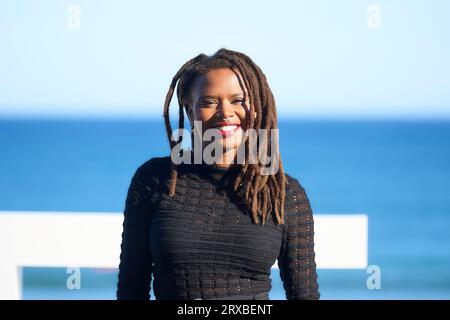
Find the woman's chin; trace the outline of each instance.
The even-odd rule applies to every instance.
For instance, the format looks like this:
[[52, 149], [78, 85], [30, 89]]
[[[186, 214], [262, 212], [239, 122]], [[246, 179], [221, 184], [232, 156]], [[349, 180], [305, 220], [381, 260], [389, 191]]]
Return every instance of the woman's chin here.
[[223, 150], [228, 150], [237, 149], [241, 143], [242, 140], [238, 137], [226, 137], [228, 138], [223, 138], [217, 141], [222, 146]]

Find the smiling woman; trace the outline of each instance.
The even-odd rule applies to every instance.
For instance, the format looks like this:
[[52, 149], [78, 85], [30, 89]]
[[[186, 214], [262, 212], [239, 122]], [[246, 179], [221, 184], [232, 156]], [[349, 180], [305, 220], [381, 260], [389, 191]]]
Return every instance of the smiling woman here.
[[[139, 167], [131, 180], [125, 204], [117, 299], [148, 299], [152, 277], [156, 299], [268, 299], [271, 287], [270, 270], [277, 259], [287, 299], [318, 299], [320, 295], [318, 289], [314, 248], [314, 225], [311, 207], [305, 191], [298, 181], [284, 172], [280, 155], [276, 151], [277, 171], [264, 175], [264, 165], [258, 157], [256, 162], [250, 161], [248, 134], [241, 134], [245, 130], [278, 130], [275, 102], [265, 76], [261, 70], [248, 56], [235, 51], [221, 49], [212, 56], [201, 54], [184, 64], [174, 77], [165, 101], [164, 116], [172, 156], [178, 141], [173, 140], [168, 107], [176, 87], [179, 106], [179, 129], [183, 129], [185, 111], [188, 116], [192, 131], [200, 135], [211, 129], [219, 131], [217, 143], [224, 154], [216, 163], [194, 162], [175, 164], [171, 156], [151, 158]], [[274, 148], [278, 150], [278, 141], [273, 145], [273, 136], [258, 136], [257, 146], [271, 145], [262, 152], [270, 153]], [[234, 163], [241, 145], [246, 149], [244, 164]], [[195, 157], [195, 153], [189, 152], [188, 157]], [[193, 124], [201, 123], [200, 129]]]

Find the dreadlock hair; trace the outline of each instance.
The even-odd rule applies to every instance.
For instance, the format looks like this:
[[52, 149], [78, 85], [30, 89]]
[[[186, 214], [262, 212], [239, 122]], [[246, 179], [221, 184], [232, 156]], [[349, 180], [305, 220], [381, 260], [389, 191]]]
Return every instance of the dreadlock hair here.
[[[186, 62], [178, 71], [173, 78], [165, 99], [163, 115], [171, 151], [176, 144], [172, 139], [172, 129], [170, 124], [169, 107], [176, 86], [179, 109], [179, 129], [184, 129], [184, 110], [188, 114], [191, 103], [191, 87], [195, 78], [212, 70], [222, 68], [230, 68], [236, 75], [244, 95], [243, 101], [247, 101], [244, 86], [248, 89], [250, 107], [244, 105], [246, 112], [247, 129], [252, 128], [257, 132], [261, 129], [277, 129], [277, 118], [275, 101], [267, 81], [266, 77], [259, 67], [246, 54], [222, 48], [211, 56], [201, 54]], [[233, 184], [233, 188], [235, 192], [239, 190], [243, 201], [250, 213], [255, 224], [261, 223], [258, 216], [262, 216], [262, 226], [266, 221], [271, 211], [278, 224], [284, 224], [284, 209], [287, 180], [284, 173], [281, 157], [278, 151], [278, 141], [274, 142], [277, 150], [278, 171], [271, 175], [261, 175], [261, 165], [258, 159], [256, 164], [249, 163], [249, 141], [248, 136], [245, 141], [245, 160]], [[177, 177], [177, 166], [171, 160], [171, 180], [169, 190], [169, 196], [174, 197]], [[257, 143], [271, 143], [270, 136]], [[178, 144], [183, 137], [178, 137]]]

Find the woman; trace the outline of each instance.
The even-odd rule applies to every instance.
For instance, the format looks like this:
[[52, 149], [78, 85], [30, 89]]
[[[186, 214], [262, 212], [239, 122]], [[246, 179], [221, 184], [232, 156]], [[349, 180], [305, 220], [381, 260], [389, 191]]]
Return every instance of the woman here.
[[[277, 121], [275, 101], [265, 76], [258, 66], [247, 55], [222, 48], [211, 56], [201, 54], [184, 64], [174, 77], [165, 101], [164, 115], [167, 134], [171, 149], [171, 156], [152, 158], [139, 167], [132, 178], [125, 205], [117, 295], [117, 299], [148, 299], [152, 277], [155, 299], [269, 299], [268, 293], [271, 288], [270, 270], [277, 259], [287, 299], [318, 299], [320, 295], [318, 289], [314, 248], [314, 227], [311, 207], [304, 189], [296, 179], [284, 173], [276, 137], [269, 135], [258, 137], [257, 145], [265, 156], [272, 154], [276, 170], [267, 171], [261, 157], [251, 158], [253, 145], [245, 131], [277, 128]], [[173, 135], [169, 117], [169, 105], [176, 87], [179, 106], [179, 128], [183, 129], [185, 111], [188, 116], [192, 131], [193, 150], [186, 151], [179, 148], [182, 137]], [[217, 133], [214, 150], [209, 159], [203, 158], [208, 148], [207, 139], [200, 139], [201, 150], [195, 147], [195, 140], [214, 129]], [[239, 150], [245, 150], [243, 161], [238, 161]], [[211, 164], [211, 156], [216, 160]]]

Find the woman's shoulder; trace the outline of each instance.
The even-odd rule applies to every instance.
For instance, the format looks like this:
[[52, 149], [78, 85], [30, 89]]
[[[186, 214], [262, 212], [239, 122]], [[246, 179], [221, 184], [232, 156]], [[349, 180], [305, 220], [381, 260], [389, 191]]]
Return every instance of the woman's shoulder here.
[[295, 192], [304, 191], [304, 189], [302, 185], [298, 179], [292, 176], [285, 172], [284, 174], [286, 179], [286, 193], [291, 193]]
[[171, 161], [169, 156], [164, 156], [162, 157], [153, 157], [145, 161], [137, 167], [134, 176], [142, 181], [147, 181], [156, 179], [159, 180], [162, 178], [170, 176]]
[[160, 157], [153, 157], [143, 162], [138, 168], [138, 170], [140, 170], [144, 172], [149, 172], [160, 173], [166, 169], [170, 169], [171, 163], [170, 157], [168, 156], [164, 156]]
[[286, 173], [285, 172], [286, 182], [286, 196], [285, 200], [288, 207], [294, 206], [298, 206], [299, 203], [306, 204], [309, 206], [309, 199], [305, 189], [301, 182], [296, 178]]

